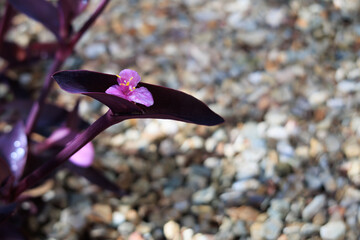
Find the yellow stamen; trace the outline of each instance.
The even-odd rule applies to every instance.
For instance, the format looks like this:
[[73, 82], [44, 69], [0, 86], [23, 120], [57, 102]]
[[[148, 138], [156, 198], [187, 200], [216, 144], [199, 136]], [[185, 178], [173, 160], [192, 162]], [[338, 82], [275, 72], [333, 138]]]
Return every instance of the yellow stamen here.
[[121, 76], [117, 75], [116, 75], [120, 80], [121, 78]]
[[[129, 86], [130, 82], [126, 82], [126, 86]], [[131, 79], [130, 78], [130, 80], [131, 80]]]

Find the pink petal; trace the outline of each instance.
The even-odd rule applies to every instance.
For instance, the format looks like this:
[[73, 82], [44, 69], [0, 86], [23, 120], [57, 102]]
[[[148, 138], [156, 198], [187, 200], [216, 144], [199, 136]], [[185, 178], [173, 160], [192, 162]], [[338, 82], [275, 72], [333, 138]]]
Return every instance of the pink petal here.
[[65, 127], [61, 127], [53, 132], [45, 141], [46, 141], [46, 144], [50, 144], [50, 145], [62, 139], [67, 136], [70, 132], [71, 131], [70, 129]]
[[142, 104], [148, 107], [154, 104], [154, 101], [152, 95], [148, 89], [144, 87], [140, 87], [132, 91], [128, 96], [128, 100], [138, 103]]
[[118, 77], [118, 82], [120, 86], [124, 86], [125, 87], [123, 84], [127, 85], [126, 84], [128, 81], [130, 85], [126, 86], [126, 89], [133, 88], [135, 88], [140, 81], [141, 81], [141, 77], [140, 76], [136, 71], [128, 69], [124, 69], [119, 73], [120, 79]]
[[90, 141], [88, 144], [87, 144], [82, 148], [74, 154], [71, 156], [69, 160], [73, 163], [81, 167], [90, 167], [94, 159], [95, 153], [93, 145]]
[[122, 86], [116, 85], [114, 85], [112, 86], [105, 91], [105, 93], [117, 96], [128, 100], [128, 97], [124, 94], [122, 90]]

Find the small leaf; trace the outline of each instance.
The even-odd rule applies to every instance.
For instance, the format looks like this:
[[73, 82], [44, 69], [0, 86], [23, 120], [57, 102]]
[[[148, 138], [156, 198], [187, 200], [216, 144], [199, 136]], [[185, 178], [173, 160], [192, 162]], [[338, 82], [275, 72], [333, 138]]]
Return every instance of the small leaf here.
[[58, 12], [57, 8], [48, 1], [42, 0], [8, 0], [16, 10], [25, 14], [37, 21], [41, 23], [53, 33], [58, 39], [59, 35], [59, 19]]
[[215, 113], [202, 102], [192, 96], [180, 91], [150, 84], [143, 83], [139, 83], [138, 86], [146, 87], [151, 93], [154, 99], [154, 104], [149, 107], [134, 103], [119, 97], [104, 93], [110, 87], [117, 84], [117, 76], [95, 72], [79, 70], [73, 71], [61, 71], [54, 74], [53, 77], [62, 89], [71, 93], [80, 93], [94, 98], [108, 106], [115, 115], [118, 115], [126, 119], [135, 118], [151, 118], [170, 119], [192, 123], [206, 125], [214, 125], [222, 123], [224, 121], [219, 115]]
[[5, 159], [9, 166], [10, 170], [14, 176], [16, 181], [20, 179], [24, 169], [27, 157], [28, 146], [27, 143], [27, 138], [25, 133], [25, 129], [24, 125], [20, 122], [18, 122], [9, 133], [4, 134], [0, 136], [0, 155]]

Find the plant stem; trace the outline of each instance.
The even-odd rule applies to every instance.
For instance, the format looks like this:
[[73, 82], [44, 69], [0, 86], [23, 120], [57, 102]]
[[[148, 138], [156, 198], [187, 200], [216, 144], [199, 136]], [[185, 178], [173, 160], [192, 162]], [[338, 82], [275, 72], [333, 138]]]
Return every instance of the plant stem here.
[[26, 124], [26, 134], [29, 136], [33, 130], [38, 119], [41, 109], [50, 90], [52, 86], [53, 82], [52, 76], [54, 72], [58, 71], [61, 67], [64, 61], [64, 59], [62, 58], [56, 57], [54, 61], [49, 69], [43, 86], [38, 100], [34, 103], [30, 111]]
[[110, 126], [123, 120], [122, 118], [116, 117], [113, 116], [110, 110], [98, 119], [83, 132], [80, 134], [71, 142], [60, 152], [56, 156], [54, 160], [48, 161], [22, 180], [18, 185], [15, 190], [13, 197], [15, 199], [23, 192], [36, 184], [41, 180], [54, 171], [54, 170], [65, 162], [75, 153], [94, 138], [100, 133]]
[[82, 36], [95, 21], [97, 18], [105, 8], [110, 1], [111, 0], [102, 0], [102, 1], [97, 8], [90, 18], [86, 21], [79, 31], [74, 35], [70, 42], [70, 44], [73, 48], [75, 45], [79, 40]]

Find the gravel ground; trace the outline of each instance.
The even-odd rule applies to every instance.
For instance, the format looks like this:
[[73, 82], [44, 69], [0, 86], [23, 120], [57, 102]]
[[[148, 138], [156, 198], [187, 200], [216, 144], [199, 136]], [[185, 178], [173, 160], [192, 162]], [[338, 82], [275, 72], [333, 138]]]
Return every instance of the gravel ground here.
[[[125, 68], [137, 69], [144, 81], [182, 90], [202, 100], [227, 120], [221, 126], [207, 127], [162, 120], [130, 120], [109, 128], [94, 141], [97, 151], [95, 167], [106, 170], [106, 175], [124, 189], [129, 190], [129, 195], [119, 198], [66, 171], [58, 171], [54, 188], [43, 196], [48, 205], [40, 214], [28, 219], [28, 228], [34, 232], [34, 240], [46, 235], [48, 239], [182, 239], [187, 240], [226, 239], [358, 239], [360, 219], [360, 149], [359, 145], [360, 127], [360, 63], [359, 59], [360, 37], [359, 0], [295, 1], [226, 0], [222, 1], [188, 0], [154, 0], [132, 1], [114, 0], [77, 47], [77, 51], [66, 63], [65, 69], [87, 69], [115, 74]], [[93, 122], [106, 108], [97, 102], [84, 97], [80, 107], [82, 116]], [[18, 16], [19, 26], [27, 26], [29, 32], [40, 31], [38, 38], [46, 40], [52, 37], [35, 24]], [[55, 101], [69, 107], [74, 103], [74, 97], [57, 88], [53, 94]], [[30, 39], [28, 33], [20, 36], [18, 29], [17, 41], [25, 43]], [[24, 83], [30, 73], [22, 73]]]

